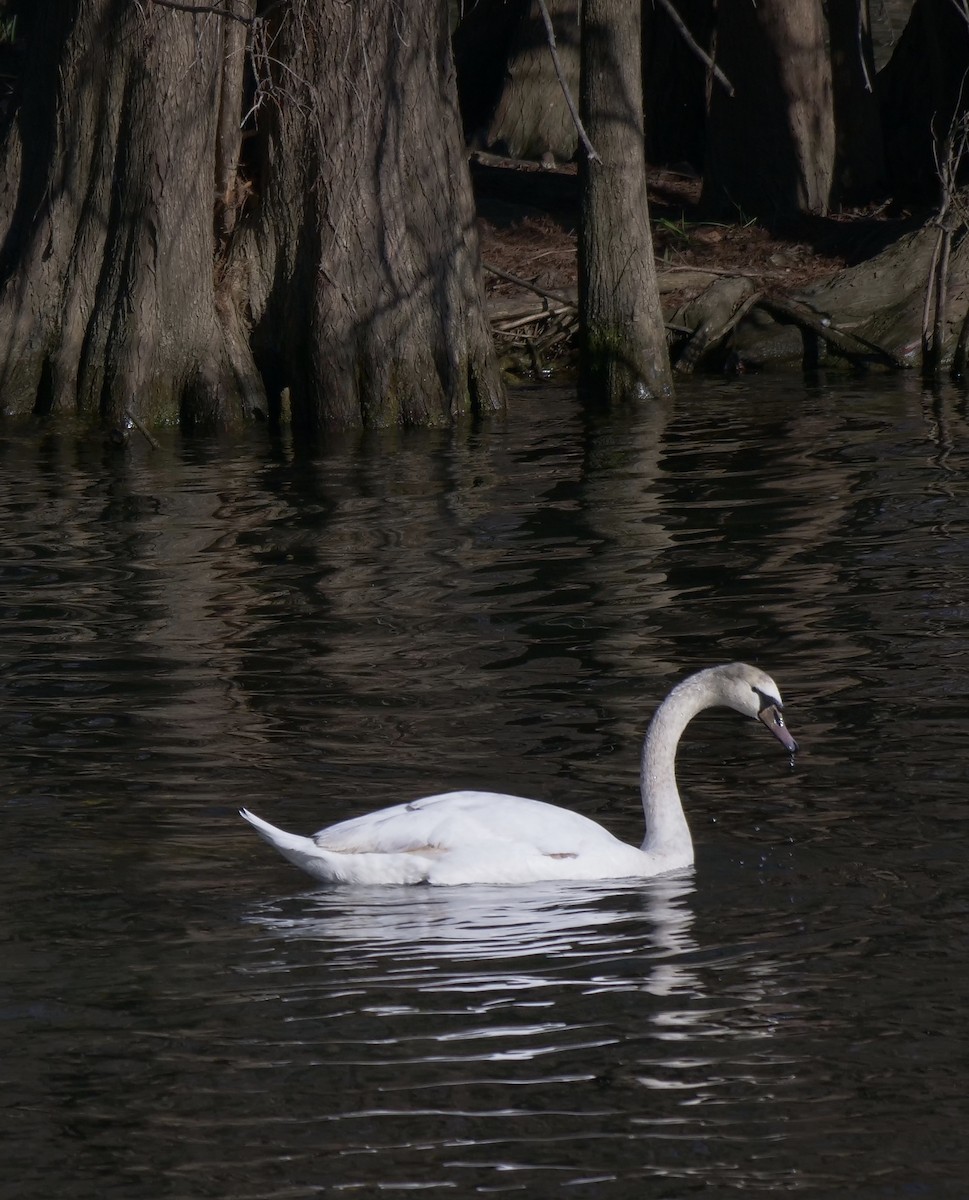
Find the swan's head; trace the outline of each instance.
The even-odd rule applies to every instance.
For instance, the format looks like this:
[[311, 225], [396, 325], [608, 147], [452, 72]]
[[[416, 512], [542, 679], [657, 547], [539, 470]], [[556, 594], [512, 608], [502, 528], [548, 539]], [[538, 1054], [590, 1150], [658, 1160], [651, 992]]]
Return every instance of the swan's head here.
[[771, 677], [761, 670], [743, 663], [732, 663], [716, 669], [723, 702], [743, 714], [758, 719], [781, 743], [789, 753], [794, 754], [798, 748], [797, 743], [785, 725], [782, 713], [783, 705], [777, 685]]

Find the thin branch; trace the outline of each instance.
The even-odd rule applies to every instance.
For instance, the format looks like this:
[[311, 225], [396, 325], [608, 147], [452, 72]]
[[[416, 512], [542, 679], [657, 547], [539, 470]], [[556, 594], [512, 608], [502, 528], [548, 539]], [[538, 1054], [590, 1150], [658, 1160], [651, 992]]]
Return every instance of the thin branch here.
[[160, 449], [159, 443], [131, 409], [127, 409], [124, 414], [126, 418], [130, 423], [145, 439], [153, 450]]
[[724, 88], [728, 96], [732, 98], [736, 91], [729, 80], [714, 61], [696, 41], [680, 15], [675, 8], [671, 0], [659, 0], [659, 2], [689, 47], [700, 59]]
[[209, 14], [224, 17], [238, 22], [247, 26], [254, 26], [264, 21], [267, 16], [275, 9], [288, 2], [288, 0], [274, 0], [257, 16], [247, 16], [234, 12], [229, 6], [229, 0], [220, 5], [194, 4], [180, 0], [149, 0], [149, 3], [161, 7], [194, 14]]
[[553, 302], [567, 306], [574, 310], [577, 306], [575, 302], [562, 294], [550, 291], [486, 263], [482, 263], [483, 269], [489, 273], [505, 281], [519, 286]]
[[177, 0], [149, 0], [153, 4], [161, 7], [194, 14], [210, 14], [225, 17], [239, 22], [248, 26], [254, 24], [257, 18], [250, 17], [236, 14], [224, 5], [197, 5], [190, 3], [184, 3]]
[[590, 161], [601, 163], [601, 158], [593, 147], [584, 127], [572, 96], [558, 55], [556, 40], [552, 23], [545, 0], [537, 0], [546, 30], [548, 44], [556, 74], [563, 92], [566, 103], [581, 142]]
[[[938, 228], [938, 235], [926, 284], [922, 323], [922, 360], [923, 374], [931, 378], [939, 373], [943, 357], [947, 314], [949, 261], [953, 236], [966, 226], [969, 219], [959, 188], [960, 169], [969, 148], [969, 119], [964, 110], [964, 99], [969, 70], [961, 80], [956, 107], [941, 148], [933, 128], [933, 154], [941, 192], [940, 207], [934, 221]], [[956, 7], [969, 14], [969, 2], [962, 0]]]
[[953, 6], [961, 17], [969, 24], [969, 4], [967, 4], [966, 0], [952, 0]]

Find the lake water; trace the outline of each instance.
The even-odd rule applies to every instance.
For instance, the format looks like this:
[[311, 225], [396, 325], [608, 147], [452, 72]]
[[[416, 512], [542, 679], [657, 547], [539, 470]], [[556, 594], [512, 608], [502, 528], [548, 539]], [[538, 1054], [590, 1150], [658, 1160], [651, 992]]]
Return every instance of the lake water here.
[[[860, 1199], [967, 1196], [969, 945], [969, 424], [962, 394], [927, 394], [911, 379], [829, 383], [750, 377], [684, 385], [674, 405], [584, 418], [570, 392], [520, 392], [505, 423], [453, 432], [336, 437], [311, 457], [259, 431], [243, 444], [169, 439], [155, 451], [137, 437], [122, 451], [34, 430], [0, 428], [0, 924], [1, 1197], [5, 1200], [506, 1195], [620, 1200], [783, 1193]], [[758, 662], [778, 679], [801, 751], [794, 766], [758, 725], [721, 710], [697, 718], [680, 747], [679, 775], [697, 845], [696, 872], [651, 882], [502, 888], [320, 890], [258, 839], [235, 814], [240, 805], [300, 833], [387, 803], [462, 785], [521, 792], [583, 811], [637, 844], [643, 831], [636, 785], [641, 738], [654, 705], [689, 670], [733, 658]]]

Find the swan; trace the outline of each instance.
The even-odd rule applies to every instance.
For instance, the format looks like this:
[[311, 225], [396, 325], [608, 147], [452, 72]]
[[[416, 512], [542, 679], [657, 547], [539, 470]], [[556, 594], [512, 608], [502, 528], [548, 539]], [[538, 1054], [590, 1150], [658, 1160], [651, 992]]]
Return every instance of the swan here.
[[784, 722], [779, 688], [768, 674], [742, 662], [700, 670], [675, 686], [653, 716], [644, 741], [641, 769], [641, 794], [647, 830], [641, 849], [623, 843], [596, 822], [580, 814], [538, 800], [481, 791], [457, 791], [425, 797], [340, 822], [309, 837], [291, 834], [242, 809], [239, 814], [288, 860], [319, 880], [334, 884], [401, 885], [517, 884], [546, 880], [600, 880], [654, 876], [693, 864], [692, 840], [677, 789], [674, 767], [677, 745], [688, 722], [705, 708], [723, 705], [762, 722], [792, 756], [798, 748]]

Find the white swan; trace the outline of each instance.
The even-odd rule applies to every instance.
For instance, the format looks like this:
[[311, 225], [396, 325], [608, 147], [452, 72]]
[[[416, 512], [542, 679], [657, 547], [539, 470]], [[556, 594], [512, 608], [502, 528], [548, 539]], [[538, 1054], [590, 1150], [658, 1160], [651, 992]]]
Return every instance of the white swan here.
[[740, 662], [702, 670], [679, 683], [657, 710], [649, 726], [642, 753], [641, 790], [647, 832], [641, 849], [625, 844], [588, 817], [537, 800], [479, 791], [460, 791], [426, 797], [338, 823], [308, 837], [286, 833], [243, 809], [240, 814], [287, 859], [318, 879], [334, 884], [517, 884], [541, 880], [593, 880], [652, 876], [692, 865], [692, 841], [676, 785], [674, 763], [678, 741], [690, 719], [706, 707], [725, 706], [761, 721], [792, 755], [798, 749], [781, 716], [782, 703], [776, 683], [763, 671]]

